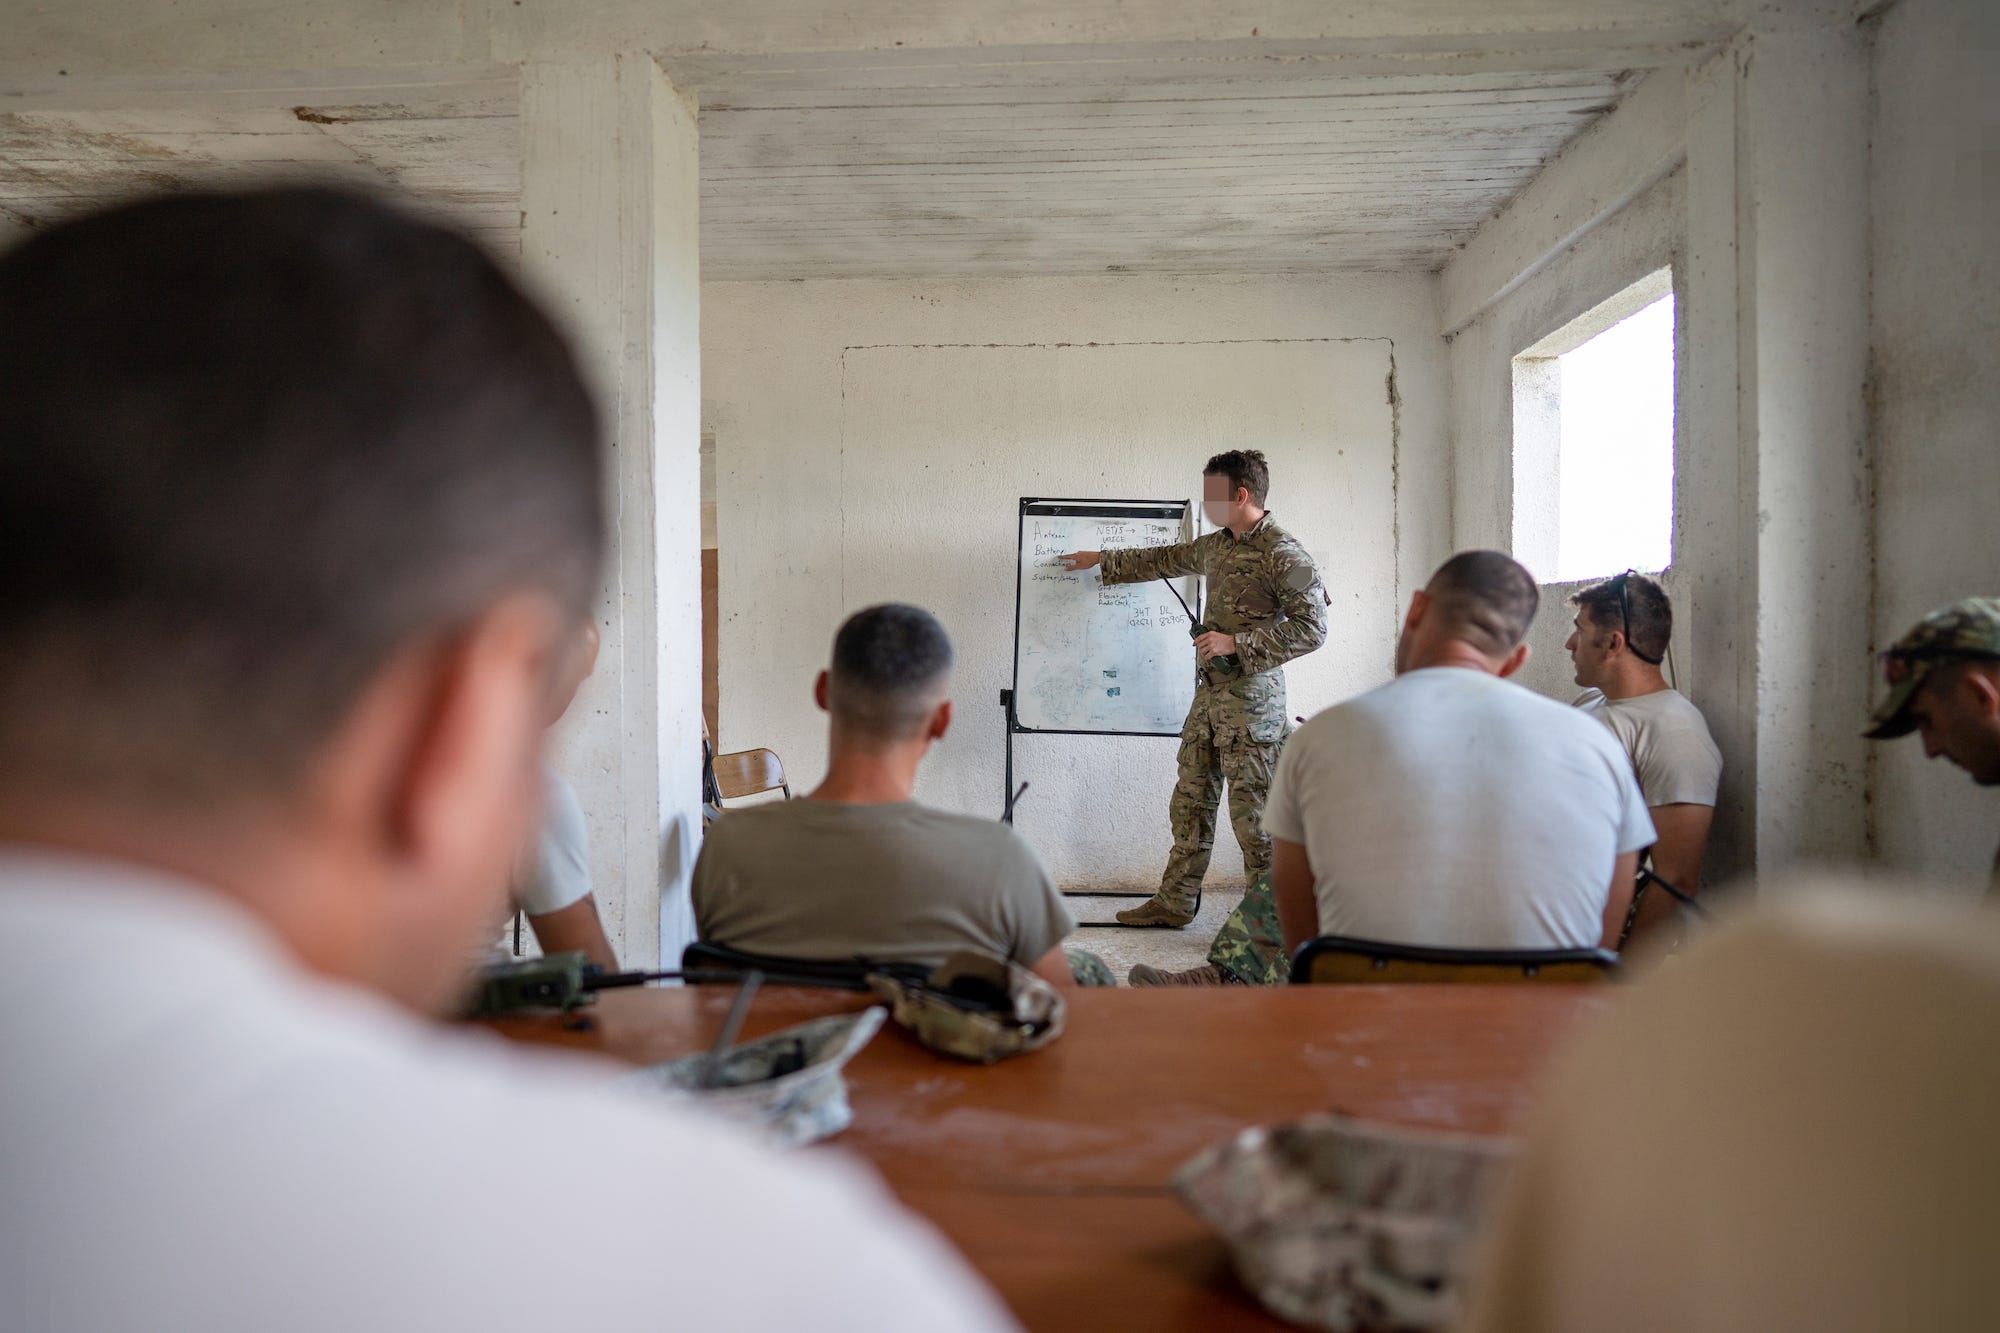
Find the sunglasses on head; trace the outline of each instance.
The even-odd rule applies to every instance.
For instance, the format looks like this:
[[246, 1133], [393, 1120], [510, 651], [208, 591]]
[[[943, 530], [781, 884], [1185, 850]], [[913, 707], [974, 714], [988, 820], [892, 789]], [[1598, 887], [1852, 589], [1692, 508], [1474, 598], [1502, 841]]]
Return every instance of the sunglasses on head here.
[[1621, 626], [1626, 646], [1632, 653], [1642, 661], [1652, 665], [1658, 665], [1662, 659], [1649, 656], [1637, 649], [1632, 640], [1630, 621], [1630, 603], [1628, 587], [1629, 578], [1635, 574], [1635, 570], [1629, 568], [1611, 581], [1617, 585], [1621, 615]]

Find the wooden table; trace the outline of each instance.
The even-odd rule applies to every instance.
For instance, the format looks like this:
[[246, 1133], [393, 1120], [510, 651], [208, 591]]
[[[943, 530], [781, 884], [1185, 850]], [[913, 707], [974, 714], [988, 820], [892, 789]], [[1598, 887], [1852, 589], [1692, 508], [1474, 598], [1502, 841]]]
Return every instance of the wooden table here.
[[[1067, 1032], [1047, 1049], [986, 1068], [935, 1057], [891, 1024], [846, 1068], [856, 1123], [835, 1142], [868, 1158], [901, 1198], [955, 1241], [1031, 1329], [1281, 1329], [1234, 1283], [1223, 1244], [1171, 1196], [1167, 1180], [1195, 1152], [1243, 1128], [1325, 1109], [1404, 1124], [1489, 1133], [1504, 1132], [1528, 1100], [1533, 1079], [1571, 1026], [1610, 998], [1600, 987], [1441, 985], [1072, 991]], [[572, 1031], [555, 1017], [517, 1018], [493, 1024], [509, 1038], [599, 1050], [639, 1065], [706, 1049], [736, 991], [713, 987], [608, 993], [593, 1012], [589, 1031]], [[745, 1038], [818, 1016], [865, 1007], [867, 996], [767, 987], [754, 1003]]]

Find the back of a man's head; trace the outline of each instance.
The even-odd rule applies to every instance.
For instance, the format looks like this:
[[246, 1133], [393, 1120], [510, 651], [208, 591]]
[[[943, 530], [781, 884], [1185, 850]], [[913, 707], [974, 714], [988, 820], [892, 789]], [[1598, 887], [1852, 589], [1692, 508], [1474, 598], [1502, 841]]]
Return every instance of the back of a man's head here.
[[885, 747], [923, 739], [939, 705], [947, 699], [954, 652], [945, 630], [933, 615], [912, 605], [886, 604], [865, 609], [851, 616], [837, 632], [827, 684], [827, 707], [834, 719], [839, 742], [866, 747]]
[[1659, 581], [1637, 572], [1629, 572], [1584, 588], [1573, 594], [1569, 600], [1583, 611], [1600, 640], [1613, 632], [1623, 633], [1629, 649], [1644, 662], [1656, 666], [1664, 659], [1671, 637], [1673, 624], [1671, 600]]
[[506, 593], [535, 589], [576, 615], [594, 587], [604, 530], [595, 413], [561, 335], [484, 253], [463, 238], [363, 196], [312, 188], [232, 194], [197, 194], [137, 203], [51, 229], [0, 257], [0, 645], [0, 786], [33, 783], [145, 802], [210, 802], [286, 790], [396, 652], [461, 627]]
[[1531, 574], [1509, 555], [1492, 550], [1473, 550], [1456, 554], [1438, 569], [1425, 589], [1429, 604], [1425, 628], [1431, 642], [1450, 639], [1465, 644], [1484, 657], [1497, 661], [1506, 658], [1523, 642], [1538, 608], [1539, 591]]

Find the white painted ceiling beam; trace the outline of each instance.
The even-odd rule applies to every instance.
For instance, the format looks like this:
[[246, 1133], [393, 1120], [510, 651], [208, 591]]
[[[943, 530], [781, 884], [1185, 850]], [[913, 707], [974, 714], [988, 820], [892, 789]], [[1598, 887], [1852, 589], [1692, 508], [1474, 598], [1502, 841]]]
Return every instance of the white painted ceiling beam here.
[[1651, 75], [1625, 102], [1582, 134], [1494, 216], [1440, 271], [1440, 312], [1444, 333], [1455, 334], [1536, 273], [1574, 241], [1669, 174], [1686, 156], [1685, 76], [1676, 69]]

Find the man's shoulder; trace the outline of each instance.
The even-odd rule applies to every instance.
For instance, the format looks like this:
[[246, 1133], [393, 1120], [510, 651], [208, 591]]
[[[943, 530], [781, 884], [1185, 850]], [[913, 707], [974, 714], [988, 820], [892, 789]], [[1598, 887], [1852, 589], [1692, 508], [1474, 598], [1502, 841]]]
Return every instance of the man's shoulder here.
[[1303, 722], [1286, 742], [1287, 748], [1309, 748], [1338, 743], [1338, 739], [1360, 728], [1379, 726], [1379, 719], [1398, 712], [1396, 687], [1403, 677], [1398, 677], [1321, 710]]
[[1555, 730], [1556, 734], [1576, 737], [1596, 749], [1623, 754], [1623, 749], [1613, 732], [1598, 714], [1598, 706], [1586, 696], [1569, 705], [1514, 682], [1504, 682], [1515, 687], [1498, 697], [1505, 706], [1532, 717], [1537, 725], [1545, 725]]
[[727, 806], [710, 827], [706, 836], [713, 837], [719, 832], [726, 832], [728, 837], [760, 836], [777, 826], [803, 822], [811, 817], [813, 803], [802, 796], [785, 799], [763, 800], [753, 804]]
[[1629, 719], [1634, 728], [1641, 733], [1690, 734], [1696, 735], [1712, 743], [1712, 734], [1705, 716], [1698, 706], [1672, 687], [1623, 702], [1617, 711]]
[[1315, 562], [1302, 543], [1274, 523], [1267, 521], [1254, 532], [1248, 541], [1238, 544], [1242, 555], [1267, 579], [1285, 584], [1302, 591], [1310, 588], [1319, 575]]
[[[1408, 706], [1413, 722], [1426, 720], [1439, 701], [1468, 710], [1473, 715], [1512, 719], [1514, 724], [1601, 751], [1622, 753], [1615, 736], [1584, 707], [1568, 705], [1541, 694], [1514, 680], [1459, 667], [1409, 672], [1378, 692], [1387, 700]], [[1448, 693], [1450, 699], [1438, 700], [1440, 693]]]
[[1698, 727], [1705, 732], [1709, 730], [1705, 715], [1693, 701], [1676, 689], [1670, 687], [1661, 693], [1660, 713]]
[[907, 827], [913, 834], [961, 845], [978, 847], [992, 854], [1016, 857], [1034, 855], [1028, 843], [1011, 825], [988, 817], [971, 815], [913, 803]]
[[762, 801], [756, 804], [727, 807], [703, 832], [703, 851], [706, 856], [725, 853], [739, 847], [753, 847], [776, 835], [781, 835], [802, 823], [807, 814], [804, 799]]
[[1302, 542], [1274, 521], [1266, 520], [1252, 536], [1251, 545], [1271, 558], [1295, 559], [1310, 562], [1311, 558]]

